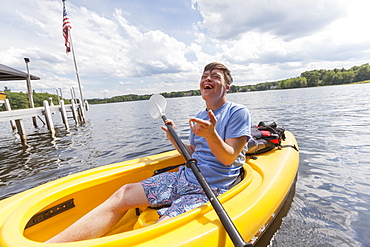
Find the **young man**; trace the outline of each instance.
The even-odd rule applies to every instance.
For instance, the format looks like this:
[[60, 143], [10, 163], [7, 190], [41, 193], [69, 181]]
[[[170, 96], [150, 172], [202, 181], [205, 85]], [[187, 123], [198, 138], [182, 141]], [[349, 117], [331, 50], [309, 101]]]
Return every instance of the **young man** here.
[[[248, 111], [245, 107], [227, 101], [226, 94], [233, 80], [229, 70], [223, 65], [219, 63], [210, 63], [204, 69], [200, 83], [201, 94], [206, 104], [206, 109], [198, 113], [194, 118], [190, 118], [189, 123], [191, 129], [189, 139], [191, 145], [184, 145], [193, 158], [197, 159], [199, 168], [214, 192], [217, 196], [228, 190], [236, 179], [245, 160], [245, 147], [250, 134], [251, 119]], [[127, 210], [134, 207], [149, 206], [170, 206], [157, 211], [161, 217], [160, 221], [173, 217], [206, 203], [208, 200], [202, 188], [195, 177], [190, 168], [181, 167], [178, 172], [170, 173], [163, 173], [138, 183], [125, 185], [115, 192], [111, 197], [70, 226], [47, 242], [67, 242], [94, 238], [102, 236], [107, 232], [123, 217]], [[178, 149], [166, 126], [162, 127], [171, 142]], [[169, 124], [175, 125], [171, 120], [167, 120]]]

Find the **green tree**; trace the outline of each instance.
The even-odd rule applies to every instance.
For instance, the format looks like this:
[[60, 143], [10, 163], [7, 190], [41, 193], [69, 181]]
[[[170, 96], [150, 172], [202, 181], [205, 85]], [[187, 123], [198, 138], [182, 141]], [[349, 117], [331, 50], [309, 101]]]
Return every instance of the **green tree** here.
[[305, 77], [307, 80], [307, 86], [313, 87], [316, 86], [320, 85], [320, 74], [318, 70], [312, 70], [314, 71], [309, 71], [301, 73], [301, 77]]
[[229, 92], [230, 93], [234, 93], [239, 92], [240, 88], [240, 87], [235, 85], [231, 85]]
[[10, 104], [12, 110], [19, 109], [29, 108], [29, 106], [28, 95], [21, 92], [20, 93], [8, 92], [6, 94]]
[[324, 85], [330, 85], [334, 83], [333, 78], [334, 80], [335, 72], [332, 70], [326, 70], [322, 72], [322, 74], [321, 79]]
[[355, 73], [355, 75], [353, 79], [354, 82], [358, 82], [368, 80], [370, 80], [370, 66], [368, 63], [358, 67], [358, 68]]

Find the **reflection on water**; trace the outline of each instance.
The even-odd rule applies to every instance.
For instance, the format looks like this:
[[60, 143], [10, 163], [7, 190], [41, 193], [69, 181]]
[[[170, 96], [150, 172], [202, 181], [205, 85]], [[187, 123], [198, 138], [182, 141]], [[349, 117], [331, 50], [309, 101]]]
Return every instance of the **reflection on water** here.
[[[272, 226], [264, 239], [259, 242], [258, 246], [270, 245], [275, 246], [369, 246], [370, 212], [369, 213], [370, 197], [370, 133], [367, 126], [370, 121], [369, 93], [370, 84], [325, 87], [230, 94], [227, 99], [248, 106], [252, 115], [253, 123], [274, 121], [283, 126], [295, 135], [299, 143], [301, 158], [294, 198], [284, 206], [283, 216]], [[0, 123], [0, 198], [4, 198], [27, 189], [70, 174], [95, 167], [154, 154], [173, 149], [160, 128], [162, 121], [152, 119], [147, 112], [147, 101], [141, 101], [91, 106], [87, 115], [88, 120], [85, 126], [75, 127], [71, 121], [71, 130], [67, 132], [58, 118], [54, 118], [56, 129], [56, 138], [51, 138], [45, 126], [35, 131], [30, 120], [24, 120], [29, 147], [22, 146], [18, 137], [11, 132], [9, 123]], [[185, 142], [189, 131], [188, 119], [205, 106], [200, 96], [184, 98], [168, 99], [167, 116], [175, 121], [179, 135]]]

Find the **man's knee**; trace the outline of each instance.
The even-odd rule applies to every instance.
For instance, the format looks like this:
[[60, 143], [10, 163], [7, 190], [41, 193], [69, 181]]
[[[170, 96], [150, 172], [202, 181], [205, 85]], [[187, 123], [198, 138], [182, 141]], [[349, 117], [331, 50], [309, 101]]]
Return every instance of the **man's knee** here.
[[134, 185], [132, 184], [127, 184], [121, 187], [112, 195], [110, 199], [114, 201], [119, 202], [124, 201], [125, 198], [130, 196], [130, 193], [132, 193]]
[[120, 208], [130, 208], [130, 207], [146, 205], [147, 201], [145, 193], [140, 183], [134, 183], [130, 184], [127, 184], [118, 189], [111, 197], [110, 200]]

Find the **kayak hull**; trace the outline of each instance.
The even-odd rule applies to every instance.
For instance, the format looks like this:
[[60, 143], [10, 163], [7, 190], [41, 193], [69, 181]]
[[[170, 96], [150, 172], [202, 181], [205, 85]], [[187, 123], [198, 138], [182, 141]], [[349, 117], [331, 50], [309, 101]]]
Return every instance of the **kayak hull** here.
[[[185, 162], [184, 158], [175, 151], [171, 151], [160, 154], [118, 163], [89, 170], [68, 176], [31, 189], [6, 199], [0, 201], [0, 247], [39, 246], [57, 246], [54, 244], [42, 243], [61, 231], [108, 198], [112, 193], [125, 184], [137, 182], [153, 175], [157, 170]], [[220, 201], [238, 230], [246, 242], [254, 243], [260, 237], [277, 214], [292, 186], [296, 177], [299, 164], [299, 154], [296, 140], [290, 132], [286, 131], [286, 140], [281, 144], [286, 147], [258, 155], [256, 159], [248, 159], [243, 167], [245, 171], [244, 179], [238, 184], [227, 192], [218, 197]], [[211, 204], [207, 203], [188, 212], [168, 220], [154, 224], [158, 216], [153, 209], [142, 208], [130, 210], [113, 229], [103, 237], [89, 240], [59, 244], [58, 246], [147, 246], [233, 246], [232, 241], [228, 236]]]

